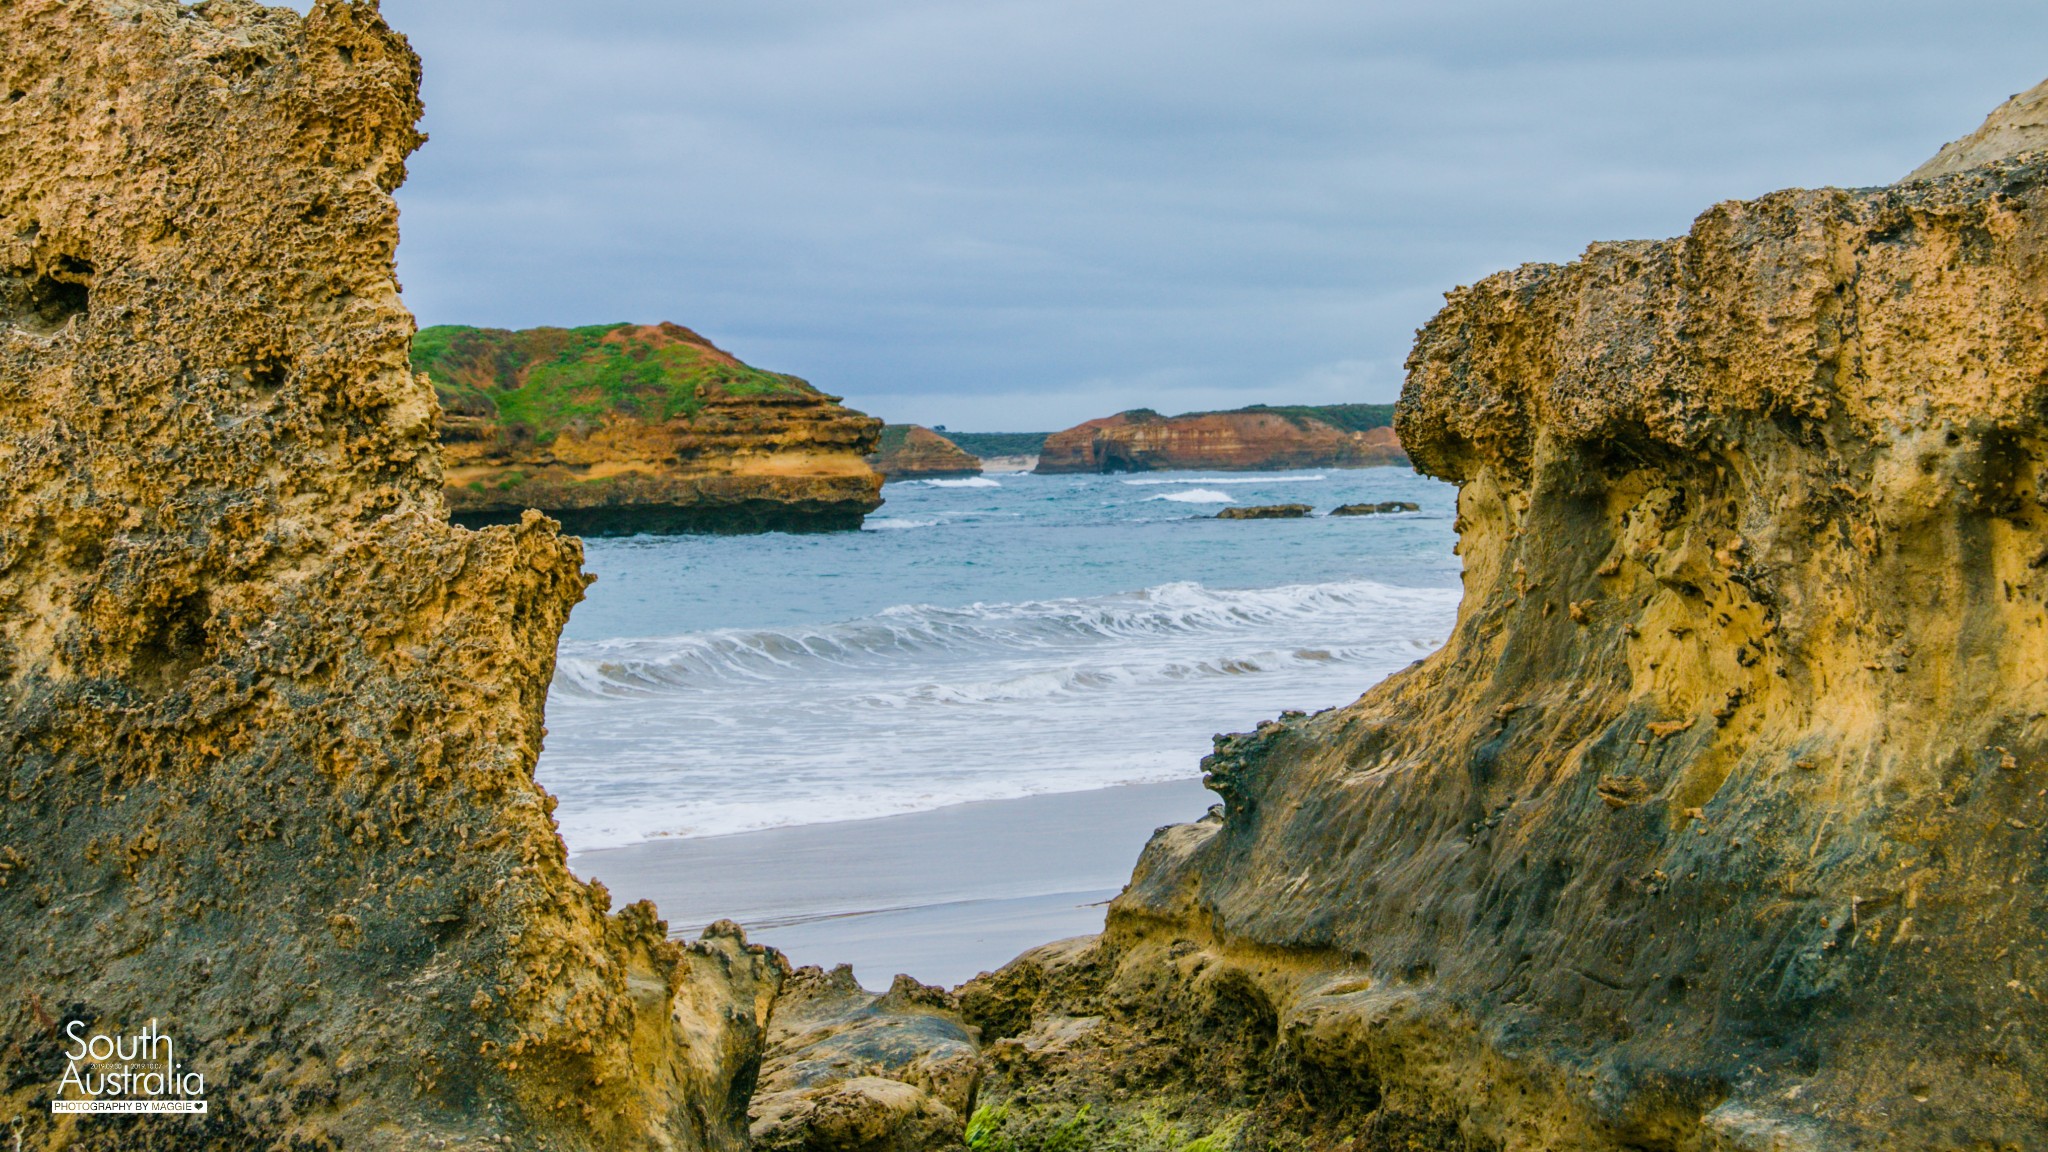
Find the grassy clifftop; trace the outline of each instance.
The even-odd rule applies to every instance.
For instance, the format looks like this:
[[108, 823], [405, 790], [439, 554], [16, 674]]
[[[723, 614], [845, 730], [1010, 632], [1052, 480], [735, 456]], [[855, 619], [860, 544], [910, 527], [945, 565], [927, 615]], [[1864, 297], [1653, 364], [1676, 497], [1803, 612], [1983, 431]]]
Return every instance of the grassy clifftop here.
[[423, 329], [415, 337], [410, 354], [414, 370], [430, 376], [445, 410], [452, 414], [494, 417], [509, 427], [522, 427], [544, 442], [574, 424], [617, 413], [654, 423], [689, 415], [701, 408], [708, 387], [739, 396], [775, 393], [815, 394], [815, 389], [798, 378], [759, 370], [741, 362], [689, 329], [666, 323], [657, 325], [606, 324], [573, 328], [544, 327], [517, 331], [448, 325]]
[[1298, 424], [1304, 420], [1317, 420], [1346, 431], [1361, 432], [1393, 425], [1394, 404], [1345, 404], [1314, 406], [1306, 405], [1268, 405], [1260, 404], [1226, 411], [1189, 413], [1188, 416], [1229, 415], [1248, 413], [1269, 413], [1283, 417]]

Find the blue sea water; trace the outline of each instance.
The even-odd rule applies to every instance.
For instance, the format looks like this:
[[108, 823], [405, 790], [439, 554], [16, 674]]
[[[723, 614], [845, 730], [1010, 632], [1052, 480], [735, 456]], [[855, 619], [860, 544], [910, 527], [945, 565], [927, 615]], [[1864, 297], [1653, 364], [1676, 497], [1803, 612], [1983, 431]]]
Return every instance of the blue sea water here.
[[[1455, 619], [1459, 566], [1452, 552], [1455, 489], [1399, 468], [1256, 474], [1151, 473], [1135, 476], [1002, 476], [889, 484], [884, 506], [860, 533], [590, 540], [586, 567], [599, 577], [564, 634], [539, 779], [561, 800], [556, 816], [572, 850], [905, 813], [955, 804], [1197, 776], [1212, 733], [1246, 728], [1284, 709], [1337, 706], [1441, 644]], [[1295, 502], [1316, 506], [1308, 520], [1216, 521], [1224, 506]], [[1338, 519], [1323, 515], [1338, 503], [1415, 501], [1422, 512]]]

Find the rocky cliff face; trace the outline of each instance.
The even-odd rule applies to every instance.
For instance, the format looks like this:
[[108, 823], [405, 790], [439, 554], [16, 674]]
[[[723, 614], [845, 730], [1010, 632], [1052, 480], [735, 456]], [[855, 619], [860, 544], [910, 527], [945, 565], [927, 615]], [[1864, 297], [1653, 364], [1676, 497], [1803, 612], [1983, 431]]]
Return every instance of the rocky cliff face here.
[[[418, 137], [418, 60], [369, 3], [321, 0], [307, 17], [241, 0], [20, 0], [0, 13], [0, 494], [0, 1110], [21, 1148], [733, 1148], [744, 1143], [745, 1105], [780, 962], [724, 930], [688, 948], [671, 943], [648, 905], [609, 915], [605, 891], [574, 880], [533, 773], [558, 631], [584, 587], [578, 546], [536, 516], [477, 533], [447, 523], [432, 392], [406, 361], [412, 326], [393, 281], [397, 187]], [[53, 1116], [74, 1023], [83, 1035], [131, 1038], [153, 1022], [203, 1084], [206, 1116]]]
[[876, 453], [868, 458], [868, 463], [889, 480], [976, 476], [982, 472], [982, 460], [962, 450], [950, 439], [920, 425], [890, 425], [885, 427]]
[[1594, 245], [1577, 263], [1522, 267], [1452, 293], [1411, 356], [1398, 428], [1419, 469], [1458, 483], [1466, 598], [1448, 646], [1346, 708], [1221, 739], [1205, 767], [1224, 804], [1209, 820], [1155, 836], [1103, 937], [1036, 953], [962, 993], [998, 1067], [983, 1097], [1010, 1097], [1052, 1116], [1079, 1104], [1244, 1116], [1265, 1147], [1547, 1149], [2032, 1148], [2048, 1142], [2048, 411], [2048, 161], [2036, 155], [1875, 191], [1795, 191], [1713, 208], [1676, 241]]
[[589, 535], [677, 532], [808, 531], [854, 529], [880, 504], [881, 478], [863, 458], [875, 449], [882, 425], [799, 379], [750, 368], [686, 327], [666, 324], [510, 331], [448, 327], [423, 330], [413, 344], [412, 364], [432, 379], [446, 411], [442, 427], [449, 507], [457, 522], [472, 526], [516, 522], [527, 507], [543, 510], [572, 532]]
[[1168, 418], [1148, 410], [1136, 410], [1089, 422], [1047, 437], [1035, 471], [1042, 474], [1128, 472], [1171, 469], [1264, 470], [1404, 464], [1408, 461], [1391, 427], [1348, 428], [1310, 414], [1316, 409], [1284, 410], [1254, 408], [1233, 412], [1192, 414]]

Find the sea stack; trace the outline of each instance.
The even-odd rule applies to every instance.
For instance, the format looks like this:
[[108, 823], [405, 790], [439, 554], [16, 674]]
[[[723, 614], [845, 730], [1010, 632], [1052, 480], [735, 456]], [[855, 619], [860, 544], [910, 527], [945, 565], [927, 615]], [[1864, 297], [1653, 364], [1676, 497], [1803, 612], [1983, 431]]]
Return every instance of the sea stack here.
[[[535, 513], [478, 533], [448, 523], [432, 390], [407, 363], [413, 327], [394, 282], [398, 187], [417, 144], [419, 60], [370, 3], [320, 0], [307, 16], [242, 0], [25, 0], [0, 7], [0, 473], [0, 1072], [0, 1100], [19, 1149], [384, 1148], [737, 1149], [780, 961], [722, 925], [698, 944], [672, 944], [650, 905], [610, 912], [607, 892], [572, 877], [534, 771], [558, 633], [585, 586], [578, 545]], [[75, 1041], [161, 1035], [204, 1115], [76, 1116], [52, 1110]]]
[[579, 535], [852, 531], [880, 504], [881, 477], [864, 458], [874, 450], [883, 425], [798, 378], [752, 368], [681, 324], [663, 323], [513, 331], [446, 326], [422, 330], [412, 344], [411, 363], [432, 381], [444, 412], [441, 428], [449, 508], [456, 522], [472, 527], [517, 522], [528, 508], [539, 509]]
[[982, 471], [982, 461], [939, 433], [919, 425], [888, 425], [883, 429], [876, 453], [868, 458], [868, 463], [890, 481], [917, 479], [956, 478], [978, 476]]
[[1244, 1116], [1261, 1147], [1826, 1150], [2048, 1147], [2048, 516], [2048, 155], [1994, 152], [1951, 174], [1868, 190], [1791, 191], [1713, 207], [1679, 240], [1597, 244], [1571, 265], [1528, 265], [1456, 291], [1416, 340], [1397, 424], [1418, 470], [1457, 483], [1466, 597], [1447, 647], [1342, 709], [1220, 738], [1205, 768], [1223, 803], [1207, 821], [1157, 833], [1099, 940], [1051, 946], [962, 991], [997, 1068], [982, 1095], [1042, 1114]]

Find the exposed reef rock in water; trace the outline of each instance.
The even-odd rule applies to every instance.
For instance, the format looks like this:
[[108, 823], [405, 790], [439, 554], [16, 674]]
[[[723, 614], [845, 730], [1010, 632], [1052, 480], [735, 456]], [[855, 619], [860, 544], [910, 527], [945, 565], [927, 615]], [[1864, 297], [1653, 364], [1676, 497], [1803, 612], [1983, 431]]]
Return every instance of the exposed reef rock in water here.
[[1232, 520], [1295, 519], [1308, 517], [1314, 509], [1309, 504], [1291, 503], [1290, 504], [1266, 505], [1227, 508], [1216, 514], [1215, 519]]
[[1230, 1118], [1273, 1147], [1519, 1149], [2048, 1148], [2048, 383], [2048, 161], [2039, 153], [1938, 179], [1871, 190], [1792, 191], [1713, 208], [1680, 240], [1596, 245], [1574, 264], [1527, 266], [1457, 291], [1418, 337], [1399, 413], [1400, 436], [1421, 471], [1459, 483], [1466, 598], [1448, 646], [1344, 709], [1221, 739], [1206, 769], [1225, 805], [1208, 820], [1157, 834], [1099, 940], [1037, 952], [962, 991], [968, 1018], [994, 1043], [986, 1101], [1011, 1099], [1043, 1125], [1155, 1109]]
[[[23, 0], [0, 7], [0, 476], [0, 1113], [22, 1149], [737, 1148], [780, 960], [723, 927], [692, 946], [673, 945], [647, 904], [611, 916], [605, 891], [572, 878], [533, 772], [559, 628], [584, 589], [578, 546], [537, 516], [476, 533], [447, 523], [432, 390], [407, 365], [412, 326], [393, 281], [397, 187], [417, 143], [419, 61], [370, 4], [322, 0], [308, 16], [236, 0]], [[53, 1115], [75, 1035], [132, 1038], [153, 1027], [203, 1079], [204, 1116]]]
[[431, 378], [445, 410], [442, 429], [449, 506], [457, 522], [470, 526], [517, 522], [524, 509], [539, 508], [576, 534], [853, 530], [880, 504], [881, 477], [863, 458], [875, 450], [882, 422], [852, 410], [798, 378], [752, 369], [688, 328], [666, 323], [517, 331], [438, 326], [421, 331], [412, 346], [412, 364]]
[[1405, 501], [1387, 501], [1375, 503], [1362, 503], [1342, 505], [1332, 510], [1329, 515], [1343, 517], [1417, 512], [1421, 509], [1417, 503]]
[[868, 457], [868, 463], [890, 481], [927, 478], [955, 478], [981, 475], [983, 468], [979, 458], [964, 451], [951, 440], [928, 428], [917, 425], [888, 425], [883, 430], [876, 453]]
[[1390, 423], [1391, 405], [1339, 405], [1319, 407], [1255, 407], [1229, 412], [1197, 413], [1167, 418], [1148, 409], [1133, 410], [1054, 433], [1045, 440], [1035, 471], [1041, 474], [1130, 472], [1179, 469], [1262, 471], [1305, 468], [1404, 465], [1409, 462]]

